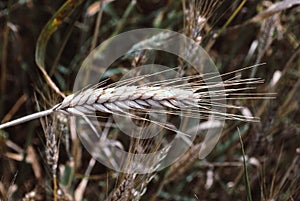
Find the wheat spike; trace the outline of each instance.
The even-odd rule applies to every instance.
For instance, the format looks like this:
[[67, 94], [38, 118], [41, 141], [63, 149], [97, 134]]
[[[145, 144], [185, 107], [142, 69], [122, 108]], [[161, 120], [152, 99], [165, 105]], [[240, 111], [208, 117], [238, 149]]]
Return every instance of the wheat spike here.
[[48, 130], [46, 130], [46, 156], [48, 165], [51, 167], [51, 171], [53, 176], [56, 175], [58, 158], [58, 145], [55, 133], [56, 125], [54, 124], [53, 126], [52, 124]]
[[220, 2], [218, 1], [197, 0], [193, 0], [191, 1], [183, 1], [184, 17], [184, 24], [185, 24], [184, 28], [185, 35], [192, 39], [198, 44], [200, 44], [202, 40], [202, 35], [201, 33], [207, 21], [211, 16], [213, 12]]
[[45, 133], [46, 141], [46, 154], [47, 162], [51, 169], [52, 176], [53, 182], [53, 200], [56, 201], [57, 201], [57, 171], [59, 152], [58, 143], [56, 137], [56, 122], [55, 122], [51, 124], [50, 124]]
[[136, 174], [128, 174], [130, 175], [126, 175], [125, 177], [117, 188], [113, 190], [110, 194], [106, 199], [105, 201], [125, 201], [129, 200], [130, 194], [131, 194], [131, 190], [133, 185], [133, 183], [136, 177]]
[[[213, 83], [215, 82], [206, 83], [202, 81], [194, 81], [188, 84], [188, 81], [202, 78], [201, 74], [185, 77], [153, 82], [144, 84], [132, 85], [145, 77], [145, 76], [138, 77], [126, 80], [104, 87], [95, 86], [67, 96], [63, 101], [50, 109], [29, 115], [0, 125], [0, 129], [2, 129], [49, 115], [55, 112], [59, 112], [70, 115], [82, 116], [90, 125], [95, 132], [97, 132], [88, 118], [88, 115], [92, 115], [98, 111], [124, 116], [129, 116], [133, 118], [149, 121], [148, 119], [139, 117], [127, 110], [138, 110], [143, 112], [154, 111], [154, 113], [164, 113], [176, 115], [182, 115], [181, 111], [186, 112], [186, 117], [206, 118], [213, 113], [216, 118], [227, 119], [232, 119], [246, 121], [259, 121], [254, 117], [245, 117], [242, 115], [226, 113], [218, 111], [218, 108], [240, 108], [238, 106], [220, 103], [219, 100], [230, 99], [259, 99], [270, 98], [270, 94], [238, 93], [241, 91], [256, 88], [251, 86], [252, 85], [263, 83], [263, 80], [255, 78], [241, 79], [232, 78], [224, 81], [223, 83]], [[244, 69], [224, 74], [222, 76], [245, 70]], [[157, 121], [156, 123], [168, 129], [168, 126], [159, 124]], [[186, 83], [176, 84], [185, 80]], [[227, 89], [219, 89], [224, 86]], [[212, 75], [211, 78], [213, 78], [217, 75]], [[213, 105], [216, 109], [211, 109]], [[201, 117], [198, 116], [201, 112]]]

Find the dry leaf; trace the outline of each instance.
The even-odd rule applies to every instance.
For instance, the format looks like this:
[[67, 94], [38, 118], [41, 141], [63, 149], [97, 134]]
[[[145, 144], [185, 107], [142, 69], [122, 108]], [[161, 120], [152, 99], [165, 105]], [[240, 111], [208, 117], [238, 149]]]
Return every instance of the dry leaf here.
[[286, 1], [281, 1], [274, 4], [251, 19], [250, 18], [249, 22], [258, 22], [267, 18], [273, 15], [278, 12], [285, 10], [292, 7], [293, 6], [298, 5], [300, 4], [300, 0], [284, 0]]

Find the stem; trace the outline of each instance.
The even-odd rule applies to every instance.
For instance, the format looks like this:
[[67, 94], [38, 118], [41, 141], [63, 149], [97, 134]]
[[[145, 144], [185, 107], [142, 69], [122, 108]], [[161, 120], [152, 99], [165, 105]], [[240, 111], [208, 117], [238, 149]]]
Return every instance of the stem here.
[[25, 116], [15, 120], [5, 123], [0, 125], [0, 129], [2, 129], [13, 126], [24, 123], [28, 121], [29, 121], [46, 116], [52, 114], [54, 111], [52, 107], [51, 109], [39, 112], [29, 115]]
[[53, 201], [57, 201], [57, 180], [56, 175], [53, 175]]
[[217, 35], [219, 36], [222, 32], [223, 33], [228, 26], [233, 20], [237, 15], [243, 7], [246, 2], [246, 0], [243, 0], [239, 5], [238, 7], [233, 13], [227, 21], [220, 30], [219, 30]]

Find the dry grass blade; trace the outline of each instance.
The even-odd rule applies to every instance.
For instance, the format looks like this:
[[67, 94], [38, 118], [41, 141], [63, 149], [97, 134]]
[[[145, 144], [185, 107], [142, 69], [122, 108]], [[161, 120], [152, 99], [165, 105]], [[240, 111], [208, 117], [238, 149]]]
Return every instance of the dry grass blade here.
[[9, 30], [8, 21], [4, 29], [4, 40], [2, 50], [3, 54], [2, 52], [1, 65], [1, 75], [0, 79], [1, 87], [1, 94], [4, 94], [6, 89], [6, 79], [7, 72], [6, 74], [7, 68], [7, 61], [8, 43]]
[[74, 196], [75, 194], [75, 200], [78, 201], [82, 200], [83, 196], [84, 193], [88, 182], [88, 178], [87, 177], [90, 175], [93, 168], [96, 162], [96, 160], [92, 158], [93, 159], [90, 159], [88, 167], [85, 172], [85, 176], [86, 178], [82, 179], [82, 180], [75, 191]]
[[62, 23], [64, 19], [74, 11], [74, 9], [82, 3], [82, 0], [75, 0], [73, 1], [68, 1], [61, 6], [61, 7], [48, 22], [43, 29], [40, 35], [39, 36], [36, 47], [36, 51], [35, 56], [36, 62], [39, 69], [42, 73], [47, 83], [54, 91], [63, 97], [65, 97], [65, 96], [56, 85], [48, 74], [45, 68], [45, 57], [47, 44], [49, 40], [52, 35], [58, 28]]
[[274, 4], [267, 9], [257, 15], [248, 21], [249, 23], [258, 22], [263, 20], [275, 14], [276, 13], [280, 12], [287, 9], [300, 4], [300, 1], [298, 0], [284, 0], [286, 1], [281, 1]]
[[28, 96], [27, 94], [23, 94], [17, 101], [7, 114], [6, 114], [1, 122], [2, 123], [9, 121], [16, 112], [17, 112], [24, 102], [26, 102], [27, 98], [28, 100]]

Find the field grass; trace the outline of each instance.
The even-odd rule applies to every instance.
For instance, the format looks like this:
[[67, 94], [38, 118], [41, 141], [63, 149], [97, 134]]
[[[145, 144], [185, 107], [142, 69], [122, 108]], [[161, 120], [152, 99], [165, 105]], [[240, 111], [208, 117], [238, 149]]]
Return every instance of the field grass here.
[[[199, 160], [197, 143], [178, 161], [166, 169], [144, 175], [124, 174], [114, 171], [95, 161], [85, 149], [74, 131], [74, 120], [63, 115], [56, 115], [0, 130], [0, 200], [83, 200], [87, 201], [100, 200], [164, 200], [169, 201], [216, 200], [225, 201], [230, 200], [293, 201], [300, 200], [300, 108], [300, 2], [295, 0], [276, 1], [250, 0], [219, 1], [199, 0], [192, 1], [168, 0], [150, 0], [56, 1], [10, 1], [0, 1], [0, 119], [1, 123], [49, 108], [62, 101], [64, 96], [71, 94], [76, 75], [83, 61], [90, 51], [107, 39], [120, 33], [139, 28], [159, 28], [172, 30], [185, 34], [203, 47], [216, 65], [220, 73], [227, 73], [248, 66], [263, 64], [241, 72], [242, 77], [249, 78], [257, 77], [264, 79], [264, 83], [257, 86], [254, 93], [276, 93], [276, 99], [256, 100], [249, 99], [233, 101], [229, 103], [243, 106], [261, 120], [257, 123], [233, 120], [226, 121], [221, 138], [211, 153], [205, 159]], [[117, 74], [127, 70], [145, 60], [151, 60], [152, 55], [144, 52], [131, 60], [119, 61], [115, 65]], [[165, 65], [173, 66], [172, 59], [165, 59], [164, 54], [159, 54], [155, 59]], [[112, 135], [121, 134], [112, 125], [109, 118], [101, 121], [110, 127]], [[113, 75], [110, 80], [114, 80], [119, 76]], [[112, 140], [123, 142], [120, 138]]]

